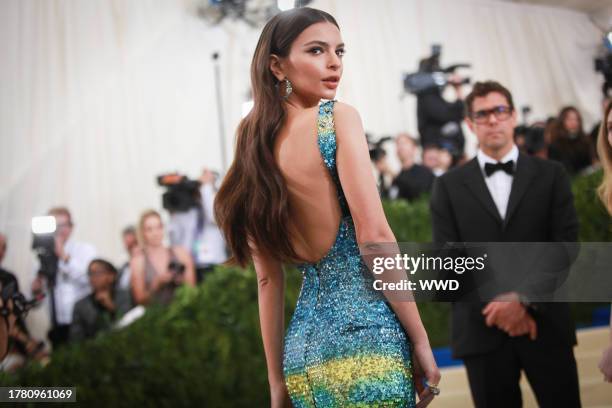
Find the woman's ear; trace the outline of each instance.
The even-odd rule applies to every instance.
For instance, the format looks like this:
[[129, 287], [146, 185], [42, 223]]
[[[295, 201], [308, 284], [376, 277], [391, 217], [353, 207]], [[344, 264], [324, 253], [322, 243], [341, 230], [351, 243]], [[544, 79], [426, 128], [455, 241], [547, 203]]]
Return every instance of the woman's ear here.
[[276, 78], [279, 82], [285, 79], [286, 77], [283, 71], [282, 62], [280, 58], [276, 55], [272, 54], [273, 55], [270, 55], [269, 63], [269, 67], [271, 71]]

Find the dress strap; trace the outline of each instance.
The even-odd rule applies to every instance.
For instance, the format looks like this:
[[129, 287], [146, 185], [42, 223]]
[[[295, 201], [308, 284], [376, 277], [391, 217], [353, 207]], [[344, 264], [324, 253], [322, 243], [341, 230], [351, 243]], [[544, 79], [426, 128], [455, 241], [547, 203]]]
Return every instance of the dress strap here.
[[331, 100], [320, 103], [319, 110], [317, 125], [318, 141], [319, 149], [324, 162], [329, 171], [333, 181], [336, 186], [338, 198], [342, 212], [343, 217], [350, 215], [349, 208], [345, 198], [339, 178], [336, 163], [336, 156], [337, 146], [333, 111], [335, 100]]

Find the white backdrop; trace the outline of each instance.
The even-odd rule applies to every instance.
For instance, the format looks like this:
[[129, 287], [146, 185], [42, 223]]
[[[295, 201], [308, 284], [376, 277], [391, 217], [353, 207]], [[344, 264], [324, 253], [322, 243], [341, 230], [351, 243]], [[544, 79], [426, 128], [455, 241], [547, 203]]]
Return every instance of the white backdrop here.
[[[195, 15], [194, 0], [1, 0], [0, 5], [0, 209], [0, 230], [9, 236], [9, 250], [4, 265], [18, 274], [22, 285], [30, 285], [32, 262], [29, 218], [59, 204], [70, 206], [76, 224], [75, 237], [94, 243], [102, 255], [118, 263], [123, 260], [119, 231], [127, 224], [134, 223], [143, 208], [160, 208], [162, 190], [156, 186], [155, 175], [175, 169], [196, 176], [203, 165], [222, 170], [212, 60], [213, 51], [220, 51], [224, 120], [230, 160], [234, 133], [249, 86], [249, 64], [260, 31], [232, 21], [211, 28]], [[410, 95], [400, 100], [402, 73], [416, 70], [418, 60], [428, 54], [431, 43], [443, 44], [442, 63], [469, 62], [474, 66], [468, 73], [475, 79], [498, 79], [514, 92], [517, 105], [531, 104], [534, 120], [557, 112], [563, 104], [577, 104], [589, 126], [599, 117], [601, 78], [593, 70], [593, 59], [601, 35], [584, 14], [558, 9], [486, 0], [319, 0], [311, 5], [331, 12], [339, 22], [347, 48], [344, 76], [337, 98], [358, 107], [367, 129], [377, 135], [416, 130], [415, 99]]]

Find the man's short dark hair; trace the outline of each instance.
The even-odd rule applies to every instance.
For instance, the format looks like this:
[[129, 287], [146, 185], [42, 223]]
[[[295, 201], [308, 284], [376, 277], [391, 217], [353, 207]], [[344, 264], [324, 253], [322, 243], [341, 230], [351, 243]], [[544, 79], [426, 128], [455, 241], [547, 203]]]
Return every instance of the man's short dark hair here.
[[119, 273], [118, 272], [114, 265], [108, 261], [98, 258], [91, 261], [88, 268], [88, 272], [91, 267], [91, 266], [96, 263], [102, 266], [105, 270], [105, 271], [116, 275]]
[[494, 81], [486, 81], [482, 82], [476, 82], [473, 87], [472, 91], [470, 93], [466, 98], [465, 102], [466, 116], [471, 118], [473, 111], [473, 102], [475, 98], [480, 97], [484, 97], [489, 94], [495, 92], [499, 93], [505, 97], [511, 110], [514, 111], [514, 105], [512, 95], [509, 90], [502, 85], [498, 82]]

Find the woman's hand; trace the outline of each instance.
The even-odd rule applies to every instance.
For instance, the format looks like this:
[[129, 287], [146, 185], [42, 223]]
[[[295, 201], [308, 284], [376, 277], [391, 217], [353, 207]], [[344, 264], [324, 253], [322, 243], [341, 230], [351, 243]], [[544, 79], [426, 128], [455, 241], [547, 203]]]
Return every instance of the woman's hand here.
[[604, 381], [608, 382], [612, 382], [612, 344], [607, 348], [605, 349], [602, 356], [598, 366], [600, 370], [604, 376]]
[[288, 408], [292, 406], [287, 389], [283, 381], [279, 383], [273, 384], [270, 385], [271, 404], [271, 408]]
[[440, 371], [436, 363], [430, 346], [428, 341], [419, 343], [415, 343], [413, 349], [413, 357], [412, 355], [414, 374], [414, 381], [416, 390], [420, 401], [419, 408], [427, 406], [433, 398], [430, 388], [425, 388], [424, 381], [425, 379], [428, 385], [437, 387], [440, 381], [441, 377]]
[[154, 281], [152, 285], [152, 291], [155, 292], [175, 279], [175, 275], [167, 270], [160, 273], [155, 276]]

